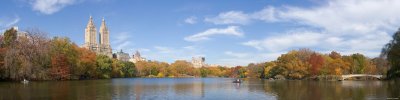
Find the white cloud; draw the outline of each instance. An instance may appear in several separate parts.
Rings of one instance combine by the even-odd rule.
[[[154,48],[160,52],[163,53],[170,53],[174,51],[170,48],[161,46],[155,46]]]
[[[304,8],[291,6],[277,7],[269,6],[262,9],[258,11],[247,13],[240,11],[235,11],[221,12],[218,16],[205,18],[206,22],[210,22],[216,24],[246,24],[253,21],[278,22],[294,22],[298,23],[302,25],[310,26],[327,30],[330,32],[342,33],[345,32],[358,32],[362,33],[371,32],[381,29],[389,29],[393,30],[394,27],[396,30],[399,25],[400,20],[400,16],[398,16],[400,5],[400,1],[396,0],[333,0],[329,1],[325,4],[313,7]]]
[[[228,51],[224,52],[225,55],[226,53],[226,55],[238,58],[240,58],[246,57],[250,54],[246,53],[242,53],[229,51]]]
[[[237,53],[229,51],[228,51],[224,53],[233,57],[218,59],[215,61],[220,65],[232,66],[236,66],[240,65],[241,66],[245,66],[249,64],[250,63],[258,63],[268,61],[276,60],[276,58],[283,54],[287,52],[278,52],[260,53]],[[234,54],[235,55],[237,56],[235,58]],[[233,53],[234,55],[232,55]],[[237,55],[238,54],[240,55]]]
[[[122,49],[123,50],[127,50],[129,51],[134,44],[129,40],[131,40],[131,36],[130,36],[129,32],[119,32],[121,33],[117,33],[116,35],[109,36],[112,38],[111,43],[113,47],[112,47],[114,51],[118,51]]]
[[[354,37],[350,37],[347,35],[341,35],[324,33],[312,32],[308,32],[301,31],[299,32],[293,32],[282,35],[268,37],[260,40],[252,40],[242,43],[243,45],[250,46],[262,51],[274,52],[285,51],[302,48],[311,48],[319,50],[336,51],[344,52],[361,53],[366,53],[366,55],[371,57],[378,56],[379,53],[384,44],[388,42],[387,40],[390,40],[391,37],[385,32],[380,32],[372,34],[367,34],[364,36]],[[370,53],[374,51],[376,53]]]
[[[184,22],[190,24],[196,24],[197,22],[197,17],[192,16],[190,17],[185,19]]]
[[[16,17],[1,17],[0,20],[0,32],[2,32],[6,29],[12,27],[20,21],[20,20],[19,16],[14,16]]]
[[[187,46],[183,47],[184,49],[193,50],[195,49],[195,46]]]
[[[125,50],[127,46],[128,47],[131,43],[130,41],[125,41],[117,45],[116,46],[114,50],[120,51],[121,50]]]
[[[162,46],[154,46],[154,50],[155,49],[153,52],[149,52],[146,54],[148,57],[150,59],[162,61],[170,62],[170,63],[175,61],[176,60],[186,60],[190,61],[192,57],[199,56],[206,56],[199,51],[203,50],[199,47],[195,46],[186,46],[178,48]]]
[[[250,16],[240,11],[230,11],[228,12],[221,13],[217,16],[212,18],[205,18],[206,23],[207,22],[210,22],[216,24],[246,24],[250,22],[250,18],[249,18]]]
[[[291,29],[287,32],[281,32],[285,34],[270,36],[260,40],[252,40],[242,43],[244,45],[253,47],[259,50],[266,50],[272,52],[301,48],[311,48],[323,51],[329,51],[334,50],[349,53],[365,53],[366,55],[371,57],[378,56],[380,51],[384,44],[390,40],[390,34],[397,30],[400,25],[400,16],[398,16],[400,5],[400,1],[396,0],[332,0],[334,1],[329,1],[325,4],[317,6],[304,8],[300,7],[287,6],[283,7],[268,7],[254,13],[248,13],[251,14],[260,13],[258,17],[253,16],[253,20],[260,20],[268,22],[297,23],[297,25],[305,30],[301,31],[291,31]],[[265,11],[266,13],[261,13]]]
[[[151,49],[143,48],[138,48],[137,50],[141,52],[149,52],[150,50]]]
[[[184,38],[184,40],[189,41],[195,41],[206,40],[211,39],[208,37],[215,35],[231,35],[235,36],[242,37],[244,34],[240,28],[241,27],[235,26],[229,26],[229,27],[221,29],[217,28],[212,28],[207,30],[203,32],[198,33]]]
[[[313,32],[309,32],[305,31],[306,32],[301,32],[289,33],[282,35],[269,37],[262,40],[252,40],[241,44],[251,46],[259,50],[263,50],[274,51],[274,52],[278,51],[287,50],[288,48],[295,47],[307,47],[318,46],[322,41],[325,35],[323,34]]]
[[[63,8],[69,5],[75,4],[76,0],[31,0],[30,4],[32,5],[33,10],[38,11],[41,13],[49,15],[59,11]]]
[[[254,19],[260,20],[268,22],[274,22],[282,20],[277,18],[276,17],[277,13],[275,8],[271,6],[270,6],[268,7],[267,7],[263,9],[260,11],[255,12],[251,14],[251,18]]]
[[[230,11],[221,13],[217,16],[213,17],[206,17],[205,20],[206,22],[210,22],[214,24],[237,24],[246,25],[250,23],[255,20],[260,20],[268,22],[275,22],[280,20],[280,19],[276,17],[278,13],[274,7],[270,6],[258,11],[250,13],[244,13],[241,11]]]
[[[400,25],[400,16],[398,16],[399,10],[395,10],[400,8],[400,1],[396,0],[334,0],[336,1],[331,1],[324,5],[311,8],[287,7],[286,10],[276,10],[280,13],[275,17],[279,17],[281,19],[285,19],[297,22],[304,25],[311,26],[324,29],[330,32],[343,33],[345,34],[350,32],[354,34],[357,33],[363,34],[365,33],[374,32],[378,30],[392,30]]]

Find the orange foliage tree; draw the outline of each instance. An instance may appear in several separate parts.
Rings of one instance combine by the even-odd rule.
[[[50,73],[53,77],[54,78],[58,80],[65,80],[70,78],[70,70],[67,63],[67,60],[64,54],[58,54],[60,55],[55,55],[51,57],[51,73]]]
[[[313,75],[319,75],[319,73],[321,68],[324,64],[324,58],[320,55],[316,53],[313,53],[310,57],[308,61],[308,62],[311,66],[310,73]]]
[[[77,67],[74,72],[75,74],[79,75],[80,78],[95,78],[96,76],[96,53],[93,52],[85,48],[77,48],[77,50],[79,53],[79,59],[77,63]]]

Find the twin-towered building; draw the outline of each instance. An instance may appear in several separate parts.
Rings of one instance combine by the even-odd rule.
[[[135,63],[139,61],[146,61],[146,59],[141,57],[139,52],[137,50],[132,56],[132,58],[130,58],[128,53],[124,53],[122,50],[118,52],[113,55],[111,46],[110,45],[110,34],[108,29],[104,18],[103,17],[102,22],[99,30],[99,34],[97,32],[93,19],[91,15],[88,23],[85,29],[85,42],[83,46],[83,47],[95,52],[97,53],[95,54],[100,54],[105,55],[111,58],[115,58],[122,61],[130,61]],[[97,35],[99,35],[100,36],[98,38]]]
[[[95,24],[94,24],[92,16],[91,15],[88,23],[85,29],[85,42],[83,46],[83,47],[93,51],[97,53],[98,54],[102,54],[107,56],[111,58],[112,56],[112,49],[110,45],[109,36],[109,31],[106,25],[104,18],[102,20],[101,27],[100,25],[99,37],[97,37],[97,32]],[[98,40],[100,41],[97,41]]]
[[[121,51],[114,54],[114,56],[113,57],[112,50],[112,49],[110,45],[110,41],[109,36],[110,34],[108,29],[106,25],[105,19],[103,17],[102,22],[99,31],[99,37],[97,37],[98,34],[96,28],[95,24],[94,24],[92,16],[91,15],[88,23],[85,29],[85,42],[83,46],[83,47],[95,52],[98,54],[106,55],[107,56],[111,58],[117,58],[118,60],[125,61],[130,61],[135,63],[139,61],[146,61],[146,59],[142,57],[141,56],[139,52],[137,50],[132,56],[132,58],[130,58],[128,53],[124,53],[121,49]],[[205,63],[205,58],[203,57],[193,57],[192,59],[192,63],[195,68],[198,68],[207,66]]]

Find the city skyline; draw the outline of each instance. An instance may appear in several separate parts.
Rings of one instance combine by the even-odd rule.
[[[400,2],[394,0],[372,1],[351,0],[317,1],[312,0],[302,1],[280,1],[276,0],[252,2],[236,1],[220,1],[216,2],[208,1],[160,1],[156,2],[146,1],[132,1],[98,0],[93,1],[81,0],[56,0],[52,1],[40,0],[10,0],[1,4],[4,14],[0,16],[0,31],[13,26],[18,26],[22,29],[31,28],[37,28],[49,33],[48,36],[63,36],[68,37],[78,45],[84,44],[84,31],[89,16],[93,16],[95,26],[99,27],[103,16],[107,21],[108,28],[110,32],[110,41],[114,53],[121,49],[130,54],[137,50],[142,51],[142,56],[148,59],[168,62],[170,63],[176,60],[189,60],[195,56],[203,56],[207,58],[207,63],[234,66],[273,60],[282,54],[294,49],[309,48],[318,52],[327,53],[331,51],[337,51],[344,54],[361,53],[371,57],[378,56],[384,44],[390,40],[391,36],[400,26],[400,17],[396,16],[396,8],[400,7]]]

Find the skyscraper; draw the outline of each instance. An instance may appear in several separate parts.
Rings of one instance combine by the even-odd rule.
[[[95,25],[93,21],[93,19],[91,15],[88,23],[85,29],[85,44],[82,46],[97,53],[98,54],[100,54],[105,55],[111,58],[112,56],[112,50],[110,45],[109,36],[109,31],[106,25],[104,18],[103,17],[101,25],[100,27],[99,38],[97,38],[97,33]],[[100,41],[97,41],[98,40]]]

